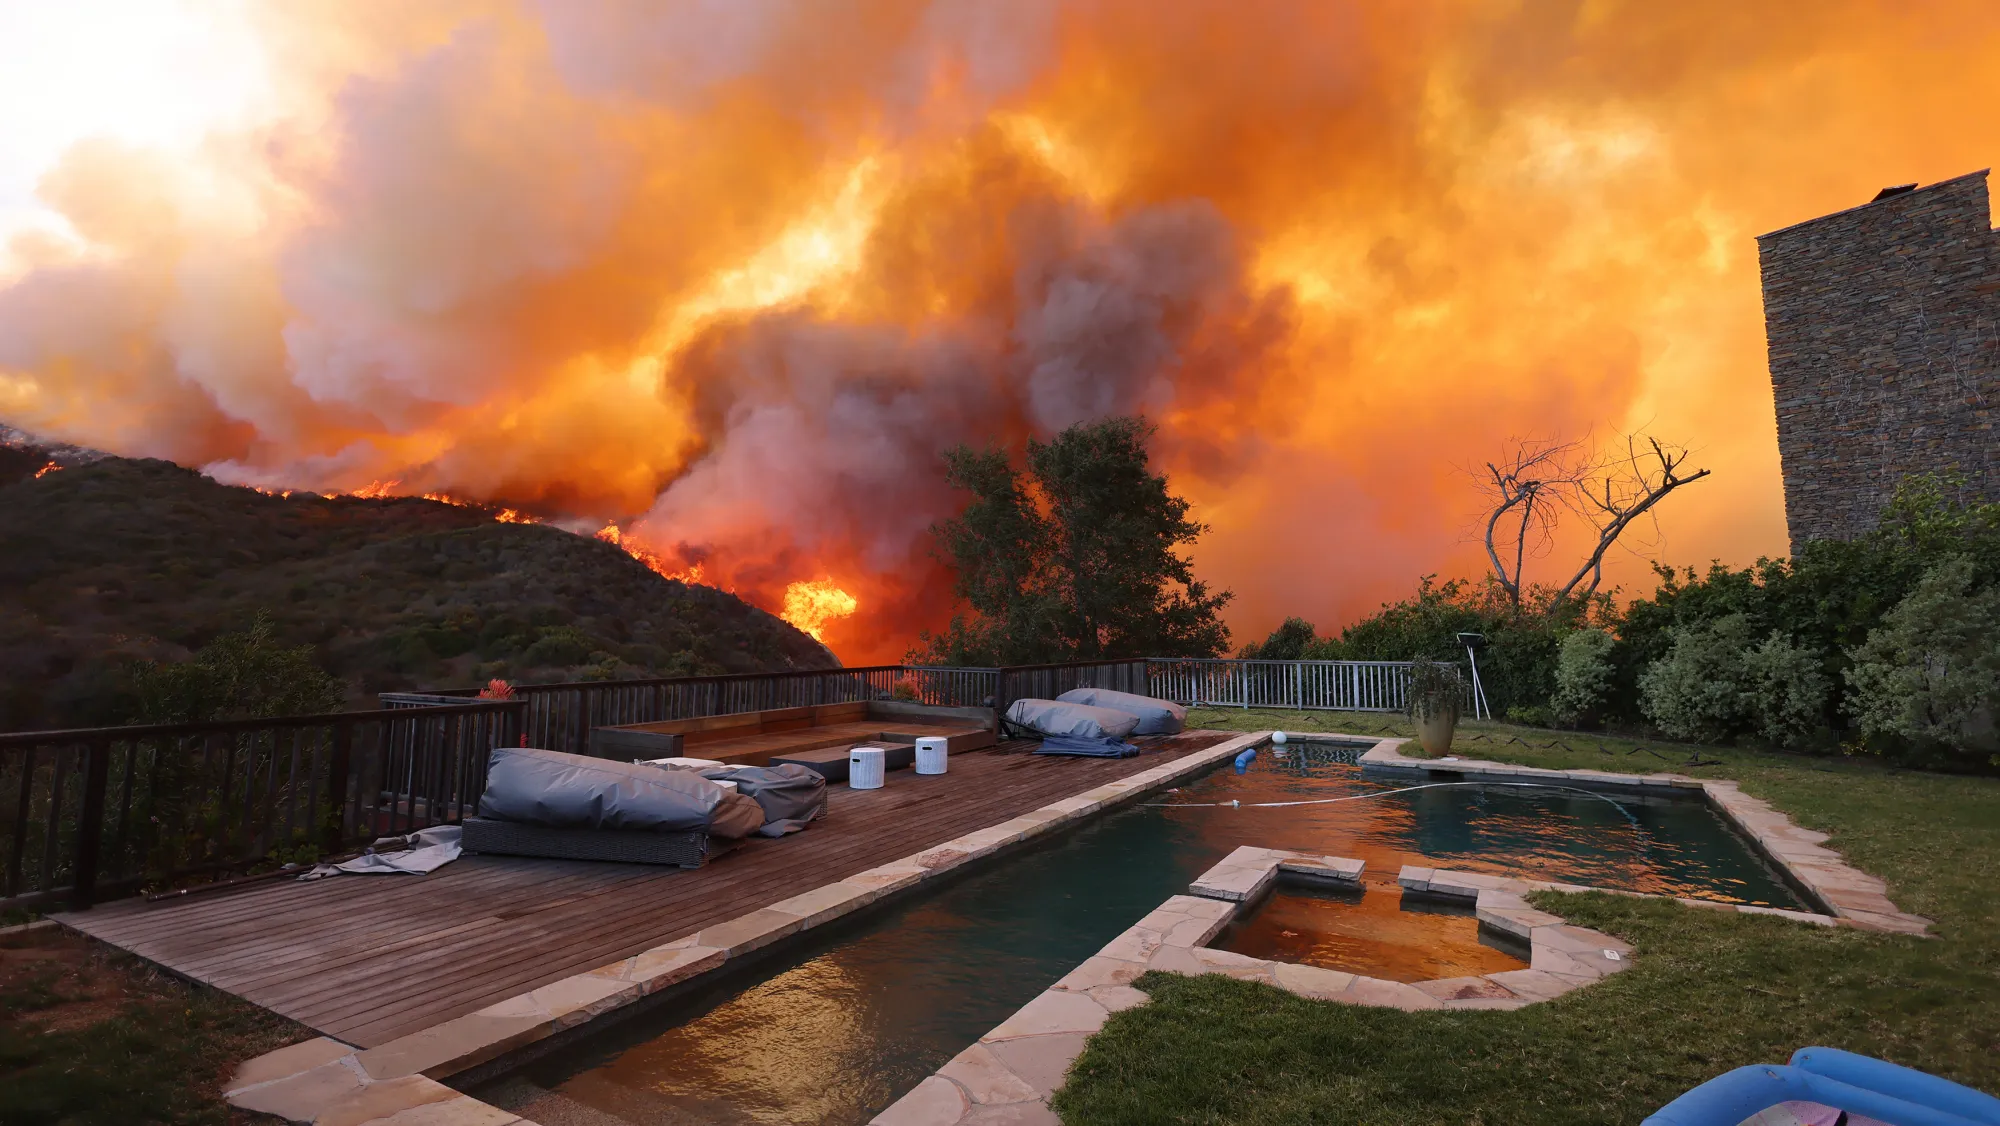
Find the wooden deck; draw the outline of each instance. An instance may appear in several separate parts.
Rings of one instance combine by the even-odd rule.
[[[1221,741],[1230,733],[1204,731],[1137,741],[1147,753],[1125,760],[1034,757],[1031,743],[1004,743],[989,750],[953,754],[948,775],[927,777],[896,771],[881,791],[832,789],[828,816],[802,833],[776,840],[752,838],[698,871],[592,862],[466,856],[428,876],[343,876],[305,883],[288,880],[154,904],[131,899],[64,916],[60,921],[183,976],[219,987],[349,1044],[369,1048],[917,851]]]

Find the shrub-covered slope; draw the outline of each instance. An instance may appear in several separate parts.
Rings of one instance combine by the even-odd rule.
[[[128,666],[136,659],[176,659],[222,632],[243,629],[266,610],[284,643],[315,645],[323,665],[349,682],[357,704],[379,690],[475,684],[495,675],[521,681],[833,667],[833,655],[803,633],[725,592],[664,579],[613,546],[547,526],[497,523],[482,511],[414,498],[281,497],[224,485],[168,462],[110,458],[45,474],[9,473],[0,482],[0,730],[121,720]]]

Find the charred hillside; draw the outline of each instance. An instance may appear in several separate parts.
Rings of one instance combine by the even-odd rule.
[[[245,628],[263,611],[286,643],[314,645],[322,664],[348,681],[357,704],[381,690],[478,683],[495,676],[519,681],[832,668],[833,655],[799,630],[725,592],[663,578],[612,545],[547,526],[497,523],[483,511],[416,498],[282,497],[224,485],[168,462],[108,458],[35,476],[41,457],[11,457],[0,472],[0,730],[120,721],[127,670],[138,659],[177,659],[221,633]]]

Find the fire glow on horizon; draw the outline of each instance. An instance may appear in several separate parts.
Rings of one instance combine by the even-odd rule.
[[[1212,530],[1195,557],[1203,578],[1239,593],[1230,615],[1241,641],[1297,613],[1328,627],[1409,591],[1420,573],[1477,573],[1468,465],[1515,437],[1569,438],[1641,427],[1695,447],[1716,478],[1664,506],[1662,551],[1674,562],[1744,561],[1784,548],[1784,528],[1752,235],[1867,200],[1884,183],[1927,182],[1994,164],[2000,120],[1965,108],[2000,103],[2000,7],[1983,0],[1534,4],[1262,0],[1226,5],[1087,0],[557,4],[494,0],[383,11],[331,1],[144,0],[128,12],[151,31],[100,51],[117,0],[0,13],[0,75],[33,75],[39,97],[0,97],[0,421],[70,443],[175,460],[260,489],[432,496],[570,527],[601,528],[661,574],[714,584],[795,621],[850,661],[889,659],[949,616],[949,584],[926,530],[953,509],[938,454],[958,442],[1011,446],[1108,413],[1144,412],[1160,426],[1155,456]],[[1643,587],[1644,561],[1622,559],[1612,578]]]

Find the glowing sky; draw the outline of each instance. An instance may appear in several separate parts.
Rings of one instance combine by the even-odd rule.
[[[1736,2],[1141,3],[1137,0],[548,2],[202,4],[0,4],[0,420],[120,453],[169,457],[234,482],[349,490],[377,481],[505,503],[592,529],[617,519],[633,541],[775,610],[800,582],[851,594],[858,612],[826,624],[827,641],[849,661],[890,658],[949,611],[925,527],[951,510],[936,455],[954,442],[1021,441],[1106,412],[1143,410],[1162,426],[1156,454],[1213,529],[1195,556],[1203,577],[1239,593],[1229,617],[1243,641],[1296,612],[1331,627],[1411,588],[1420,573],[1477,573],[1468,467],[1518,436],[1605,438],[1636,426],[1691,445],[1715,476],[1670,501],[1647,551],[1678,562],[1747,561],[1785,545],[1753,235],[1869,199],[1884,184],[1935,180],[1991,165],[2000,139],[2000,6],[1981,0],[1743,4]],[[1611,579],[1643,588],[1644,559],[1622,556]],[[1577,547],[1566,538],[1530,577],[1552,578]]]

